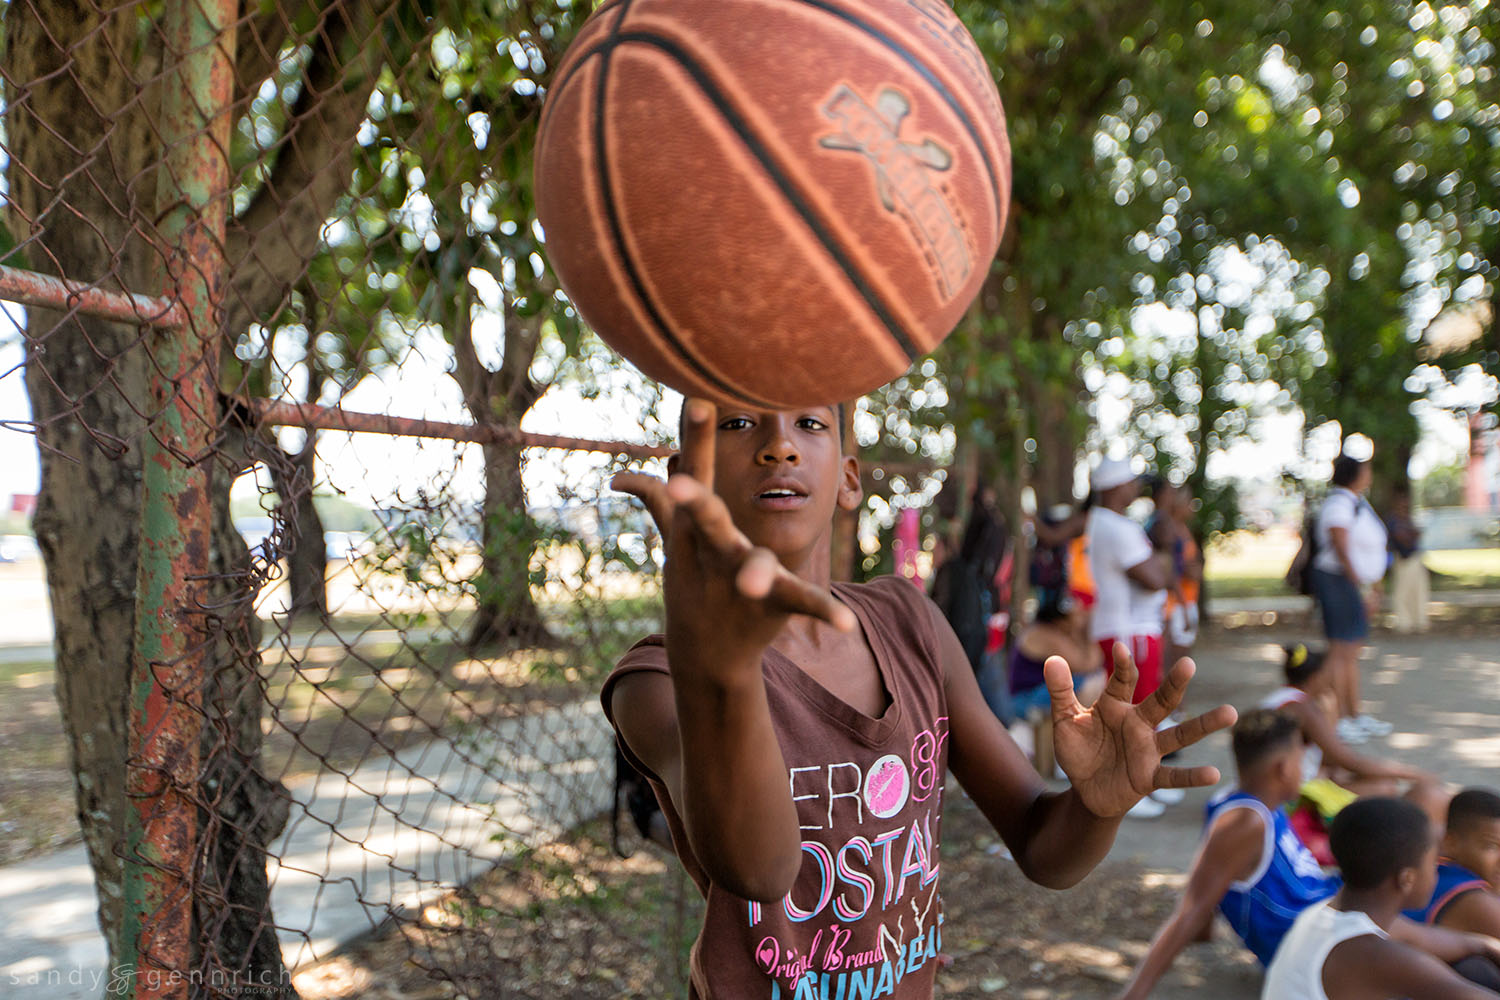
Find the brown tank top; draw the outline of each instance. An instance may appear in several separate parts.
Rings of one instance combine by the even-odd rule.
[[[751,902],[710,882],[687,844],[682,822],[660,781],[625,746],[624,753],[652,782],[685,869],[706,899],[704,924],[692,951],[690,997],[706,1000],[863,1000],[931,997],[944,920],[938,882],[941,798],[946,771],[948,716],[936,631],[927,598],[908,581],[889,576],[864,585],[834,584],[833,593],[853,610],[872,649],[890,702],[881,718],[870,718],[841,700],[773,648],[762,662],[773,726],[789,771],[788,779],[802,829],[803,863],[792,891],[776,905]],[[640,671],[669,672],[661,636],[651,636],[626,653],[601,692],[608,715],[613,686],[623,676]]]

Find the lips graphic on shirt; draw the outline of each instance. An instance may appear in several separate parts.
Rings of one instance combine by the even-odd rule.
[[[892,754],[878,759],[867,772],[864,787],[865,802],[873,815],[879,818],[887,818],[895,814],[905,805],[910,789],[910,779],[906,764],[899,756]]]

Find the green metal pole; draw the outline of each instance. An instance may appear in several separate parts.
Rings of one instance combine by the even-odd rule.
[[[130,801],[124,869],[125,910],[118,952],[130,994],[137,998],[186,998],[194,977],[193,885],[199,851],[197,821],[204,659],[209,642],[201,612],[211,549],[211,450],[217,423],[217,366],[227,267],[223,254],[230,186],[229,151],[237,0],[166,0],[160,23],[166,50],[160,133],[164,151],[157,187],[157,243],[163,255],[162,296],[177,302],[186,325],[150,331],[152,420],[143,445],[142,505],[126,787]]]

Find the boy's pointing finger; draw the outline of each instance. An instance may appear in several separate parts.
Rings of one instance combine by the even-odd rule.
[[[857,626],[857,621],[852,611],[826,590],[817,587],[794,575],[779,566],[771,588],[770,598],[788,612],[807,615],[826,621],[842,632],[852,632]]]
[[[680,472],[694,479],[712,489],[715,463],[714,418],[716,411],[715,405],[703,399],[690,399],[685,405],[683,414],[682,445],[679,454]]]
[[[634,496],[641,500],[664,538],[670,526],[672,503],[667,493],[667,484],[658,477],[643,473],[631,472],[621,472],[613,476],[610,482],[611,489]]]

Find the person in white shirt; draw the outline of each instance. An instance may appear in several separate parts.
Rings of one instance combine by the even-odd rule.
[[[1090,637],[1101,646],[1107,673],[1115,668],[1115,643],[1124,644],[1134,658],[1140,675],[1132,698],[1137,705],[1156,691],[1161,681],[1163,616],[1170,574],[1165,560],[1155,551],[1145,530],[1123,512],[1140,496],[1140,480],[1127,459],[1104,459],[1093,470],[1090,483],[1097,499],[1089,514],[1086,532],[1088,557],[1096,595],[1090,622]],[[1142,800],[1131,814],[1141,819],[1160,812],[1150,804],[1166,805],[1180,801],[1181,795],[1170,789]]]
[[[1328,662],[1340,717],[1339,736],[1347,743],[1359,743],[1371,736],[1384,736],[1391,731],[1390,725],[1360,712],[1360,682],[1358,668],[1359,654],[1369,635],[1371,616],[1380,608],[1381,584],[1388,564],[1386,527],[1364,496],[1372,481],[1371,464],[1342,454],[1334,462],[1331,488],[1318,513],[1314,528],[1317,550],[1311,565],[1312,589],[1320,609],[1328,642]]]
[[[1479,1000],[1497,995],[1467,979],[1447,963],[1490,962],[1500,956],[1500,941],[1484,935],[1450,932],[1441,935],[1401,917],[1402,906],[1424,905],[1436,882],[1437,837],[1430,816],[1411,802],[1393,798],[1361,799],[1342,810],[1330,828],[1330,846],[1342,872],[1343,886],[1334,897],[1304,909],[1277,947],[1264,981],[1261,1000],[1383,1000],[1387,998]]]

